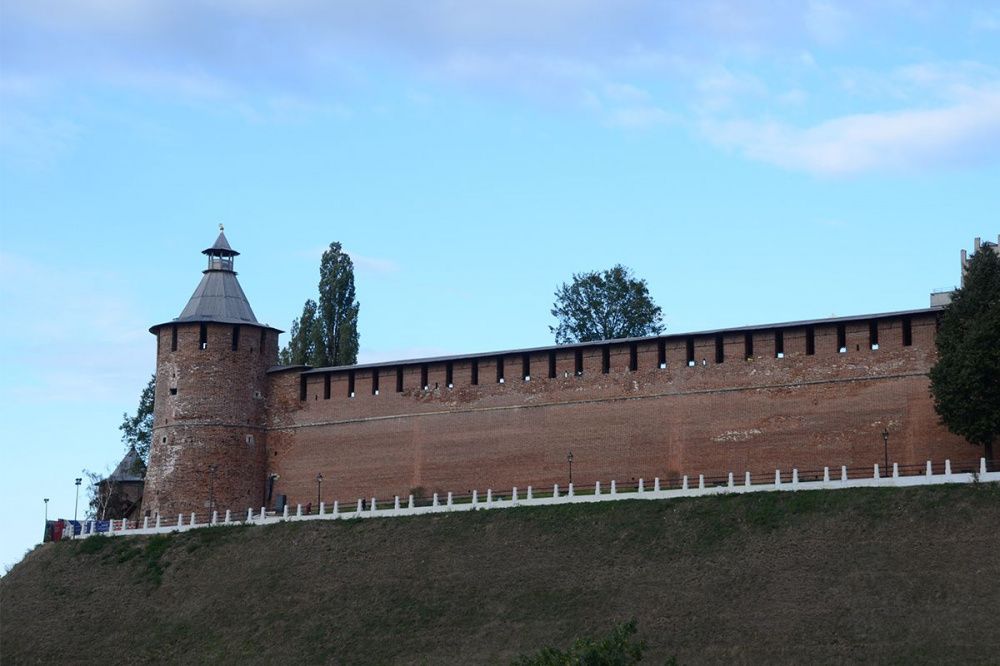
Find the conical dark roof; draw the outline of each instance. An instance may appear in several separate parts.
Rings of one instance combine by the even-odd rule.
[[[238,256],[240,253],[232,249],[220,225],[220,233],[215,242],[211,247],[202,251],[203,254],[210,255]]]
[[[113,482],[139,482],[144,481],[146,470],[146,466],[134,447],[132,447],[109,477],[106,480]]]
[[[175,321],[180,322],[204,321],[209,322],[258,324],[257,320],[234,272],[230,270],[210,269],[205,271],[201,281],[183,310]]]

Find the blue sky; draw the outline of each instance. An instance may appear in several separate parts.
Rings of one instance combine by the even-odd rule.
[[[123,452],[117,427],[154,368],[154,341],[147,328],[178,314],[201,277],[202,255],[223,222],[239,257],[240,280],[260,320],[286,330],[316,287],[319,255],[330,241],[341,241],[356,260],[362,361],[548,344],[552,291],[573,273],[624,263],[646,280],[671,332],[924,307],[931,289],[956,284],[959,251],[978,236],[995,240],[1000,212],[1000,10],[995,2],[799,2],[590,0],[534,2],[243,1],[7,0],[0,24],[0,411],[6,430],[2,446],[3,564],[15,562],[41,537],[42,497],[50,497],[50,515],[72,516],[74,477],[115,464]]]

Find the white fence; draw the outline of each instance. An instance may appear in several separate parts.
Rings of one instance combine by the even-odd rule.
[[[94,521],[84,522],[82,533],[70,538],[84,538],[100,533],[117,536],[161,534],[221,525],[265,525],[289,521],[330,520],[394,517],[468,511],[503,509],[524,506],[544,506],[627,500],[658,500],[715,495],[784,491],[829,490],[853,488],[885,488],[984,482],[1000,482],[1000,471],[988,472],[986,458],[981,458],[976,471],[953,472],[951,461],[946,459],[942,472],[936,474],[932,461],[927,461],[923,473],[901,474],[899,465],[893,462],[891,475],[881,475],[879,465],[873,465],[870,475],[863,477],[853,476],[847,467],[823,469],[821,478],[801,481],[798,469],[793,469],[789,475],[776,470],[772,481],[753,483],[749,471],[739,480],[731,473],[726,477],[713,477],[707,483],[705,475],[681,477],[680,487],[670,488],[657,477],[649,484],[644,478],[622,491],[613,479],[606,488],[599,482],[585,489],[559,485],[540,491],[529,486],[523,489],[515,487],[501,495],[488,488],[484,496],[475,491],[469,496],[456,497],[452,492],[440,497],[436,492],[429,501],[418,502],[412,494],[403,501],[397,496],[390,501],[358,499],[356,504],[347,509],[334,502],[332,509],[320,503],[317,513],[304,512],[301,503],[292,510],[286,505],[282,514],[249,508],[244,516],[233,516],[229,510],[222,515],[214,512],[209,520],[198,521],[196,514],[178,515],[176,522],[144,517],[142,527],[132,526],[126,521],[111,521],[108,531],[96,532]]]

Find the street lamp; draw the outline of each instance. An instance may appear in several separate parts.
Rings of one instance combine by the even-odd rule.
[[[571,486],[573,482],[572,477],[572,471],[573,455],[572,451],[569,451],[567,457],[568,464],[569,470],[569,483]]]
[[[886,473],[888,475],[888,446],[889,432],[887,428],[881,432],[884,444],[884,462]]]
[[[45,511],[45,518],[46,524],[48,520],[47,517],[47,508],[48,506],[49,498],[44,498],[43,501],[44,501]]]
[[[317,512],[321,501],[321,486],[323,479],[322,473],[317,473],[316,479],[317,485],[317,502],[316,504],[317,508]]]
[[[77,520],[78,503],[79,495],[79,489],[83,478],[75,478],[76,493],[76,497],[74,507],[74,522],[78,521]]]
[[[209,515],[211,516],[214,510],[214,482],[215,476],[217,469],[218,465],[212,464],[214,465],[209,465],[210,481],[210,500]]]

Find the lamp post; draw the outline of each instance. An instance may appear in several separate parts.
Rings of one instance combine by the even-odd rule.
[[[44,505],[45,509],[45,520],[47,524],[47,509],[49,501],[49,498],[43,498]]]
[[[79,491],[82,480],[82,478],[75,478],[76,493],[76,497],[74,507],[74,522],[78,521],[77,520],[78,504],[79,495]]]
[[[888,473],[888,446],[889,432],[887,428],[881,432],[884,444],[884,464],[887,475]]]
[[[317,508],[317,512],[321,502],[321,485],[323,480],[323,476],[321,472],[317,474],[316,478],[317,486],[317,502],[316,504]]]
[[[214,482],[215,476],[217,469],[218,465],[212,464],[214,465],[209,465],[210,483],[210,498],[209,516],[210,518],[214,510]]]
[[[573,484],[572,475],[572,471],[573,455],[572,451],[569,451],[567,457],[569,472],[569,484]]]

